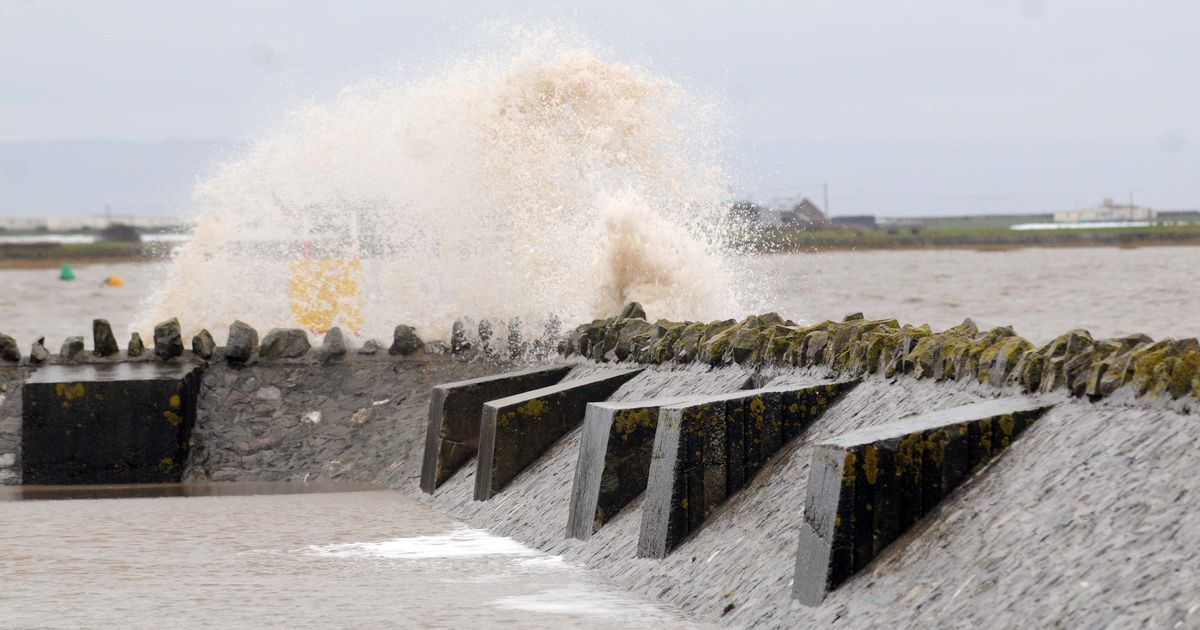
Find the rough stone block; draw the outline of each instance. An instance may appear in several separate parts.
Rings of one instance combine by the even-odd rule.
[[[20,361],[21,355],[16,340],[10,336],[0,333],[0,361],[15,363]]]
[[[553,365],[439,385],[433,388],[430,403],[420,486],[423,491],[431,494],[475,454],[478,450],[481,415],[485,402],[552,385],[561,381],[572,368],[568,365]]]
[[[144,344],[138,332],[132,332],[127,348],[127,356],[132,357],[139,357],[143,354],[145,349]]]
[[[104,365],[50,366],[39,369],[23,386],[23,417],[21,439],[23,481],[27,484],[86,484],[180,482],[188,451],[191,430],[195,420],[200,370],[194,365],[169,366],[149,363],[120,363]]]
[[[804,605],[819,606],[826,593],[852,576],[925,515],[970,475],[993,459],[1049,407],[1021,396],[983,402],[926,414],[838,436],[814,449],[806,501],[803,511],[793,595]]]
[[[250,360],[259,343],[259,337],[257,331],[248,324],[236,319],[230,326],[226,346],[226,359],[231,362],[244,363]]]
[[[857,381],[842,381],[817,385],[773,387],[705,398],[682,404],[665,406],[660,410],[644,504],[638,548],[638,557],[662,558],[698,529],[731,496],[748,484],[765,463],[784,443],[784,402],[788,400],[787,421],[793,426],[787,433],[792,437],[798,435]]]
[[[45,341],[44,337],[39,337],[34,343],[31,348],[30,361],[34,364],[44,364],[50,357],[49,350],[44,346]]]
[[[65,339],[60,350],[60,357],[64,360],[69,361],[77,359],[84,352],[84,340],[82,336],[72,336]]]
[[[418,335],[412,326],[402,324],[395,327],[393,337],[393,342],[388,352],[393,355],[407,356],[416,352],[424,348],[424,343]]]
[[[344,334],[339,327],[335,326],[326,332],[321,346],[318,352],[319,361],[323,364],[327,364],[342,360],[348,352],[349,346]]]
[[[296,358],[303,357],[311,348],[306,332],[302,329],[271,329],[262,340],[262,344],[259,351],[260,358],[266,360]]]
[[[101,319],[95,319],[93,322],[93,342],[94,354],[99,357],[114,355],[119,352],[119,346],[113,333],[111,326],[107,320]]]
[[[474,499],[487,500],[504,488],[510,481],[536,460],[564,435],[582,423],[587,403],[604,401],[622,385],[643,370],[639,369],[604,370],[589,376],[484,403],[480,424],[480,436]]]
[[[162,360],[168,360],[182,355],[183,349],[181,327],[177,317],[155,325],[153,336],[154,340],[154,353]]]
[[[198,334],[193,337],[192,344],[192,350],[195,355],[205,360],[211,359],[215,350],[216,346],[215,342],[210,332],[206,329],[202,329]]]

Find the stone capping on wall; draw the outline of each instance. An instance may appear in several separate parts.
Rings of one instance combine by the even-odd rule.
[[[152,347],[146,348],[139,333],[132,333],[125,351],[120,350],[109,323],[102,319],[93,320],[93,351],[85,351],[83,336],[69,337],[58,353],[52,353],[44,346],[44,337],[35,341],[28,356],[23,356],[13,338],[0,332],[0,367],[53,365],[96,364],[157,361],[178,363],[194,360],[207,362],[221,360],[232,364],[299,363],[328,363],[344,360],[351,350],[341,329],[335,327],[324,333],[323,344],[315,348],[310,345],[307,331],[296,328],[274,328],[264,335],[260,345],[258,332],[248,324],[237,320],[231,324],[226,345],[218,346],[208,330],[202,329],[185,345],[179,320],[173,318],[155,325]],[[440,342],[427,343],[421,340],[410,325],[396,325],[390,347],[375,339],[368,339],[353,353],[361,355],[385,354],[403,357],[419,351],[449,351],[448,345]]]
[[[795,598],[807,606],[819,606],[826,594],[865,566],[975,472],[997,457],[1050,407],[1025,397],[1009,397],[949,408],[839,435],[814,446],[807,493],[802,515],[793,592]]]
[[[1200,342],[1196,338],[1155,340],[1141,334],[1109,339],[1094,339],[1086,330],[1072,330],[1040,347],[1017,335],[1010,326],[981,331],[971,319],[939,333],[927,326],[900,325],[896,319],[866,320],[861,313],[850,314],[841,322],[826,321],[803,327],[774,313],[712,322],[647,321],[641,309],[627,307],[621,316],[597,320],[576,328],[558,348],[563,356],[581,356],[600,362],[630,362],[653,365],[672,362],[756,366],[825,366],[844,375],[878,374],[888,377],[907,374],[919,379],[952,380],[970,379],[996,386],[1016,386],[1028,393],[1067,390],[1072,396],[1098,398],[1111,395],[1119,389],[1145,399],[1183,399],[1190,405],[1200,396]]]

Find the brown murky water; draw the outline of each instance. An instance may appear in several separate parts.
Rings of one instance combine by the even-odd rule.
[[[1099,248],[1036,248],[999,252],[960,250],[877,251],[762,256],[753,261],[754,274],[767,279],[768,306],[787,318],[817,322],[860,310],[868,317],[895,317],[903,323],[928,323],[936,329],[951,327],[970,316],[982,327],[1013,325],[1018,333],[1035,342],[1045,342],[1073,328],[1083,328],[1102,338],[1141,332],[1156,337],[1200,337],[1200,247],[1148,247],[1135,249]]]
[[[179,484],[132,489],[134,494],[169,494],[159,498],[0,501],[0,626],[7,628],[149,627],[411,627],[456,628],[532,627],[659,628],[694,627],[674,611],[605,585],[583,570],[509,540],[471,529],[392,491],[296,492],[344,488],[256,484],[214,486]],[[94,497],[113,492],[112,488],[62,489],[7,490],[30,493],[40,498],[62,498],[71,493]],[[231,496],[228,492],[253,492],[254,496]]]
[[[1098,248],[1035,248],[1002,252],[949,250],[836,252],[763,256],[751,260],[750,271],[763,295],[763,307],[789,318],[812,322],[839,318],[849,312],[862,311],[869,317],[895,317],[904,322],[928,323],[941,330],[971,317],[982,326],[1013,325],[1018,333],[1041,343],[1072,328],[1083,328],[1104,337],[1141,332],[1157,337],[1200,337],[1200,247],[1151,247],[1134,249]],[[54,352],[68,335],[90,336],[92,318],[107,317],[122,337],[166,269],[162,264],[117,264],[80,267],[75,282],[57,281],[58,270],[0,270],[0,331],[17,337],[24,353],[38,336],[47,336],[47,347]],[[121,288],[101,287],[104,277],[121,274],[127,284]]]

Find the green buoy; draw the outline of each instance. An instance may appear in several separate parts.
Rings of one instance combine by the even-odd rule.
[[[75,280],[75,274],[68,262],[64,262],[61,268],[60,275],[60,280]]]

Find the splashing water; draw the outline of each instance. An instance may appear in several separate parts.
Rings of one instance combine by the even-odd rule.
[[[223,331],[234,318],[262,327],[299,326],[316,310],[357,334],[383,336],[398,322],[414,324],[422,334],[444,338],[455,318],[521,319],[533,328],[553,313],[568,325],[613,314],[630,299],[642,302],[652,318],[701,319],[732,315],[743,310],[731,278],[732,260],[721,255],[729,198],[711,135],[712,113],[674,84],[632,66],[606,62],[590,51],[544,35],[522,39],[511,53],[460,60],[427,77],[404,82],[379,80],[345,89],[332,104],[296,111],[276,132],[196,186],[195,237],[175,254],[172,280],[147,303],[139,329],[176,315],[189,328]]]

